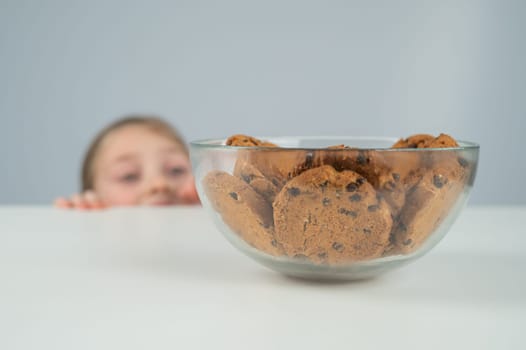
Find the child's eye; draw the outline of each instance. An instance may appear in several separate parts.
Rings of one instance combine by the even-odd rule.
[[[169,171],[170,175],[175,176],[180,176],[186,174],[187,170],[186,168],[182,167],[173,167],[169,169]]]
[[[122,182],[131,183],[135,182],[135,181],[139,180],[139,175],[134,173],[129,173],[131,174],[127,174],[121,177],[120,179]]]

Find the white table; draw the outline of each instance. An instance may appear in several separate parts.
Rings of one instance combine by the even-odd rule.
[[[173,349],[204,348],[253,349],[367,349],[371,348],[472,349],[526,349],[526,207],[468,207],[442,242],[424,258],[376,279],[355,283],[315,283],[286,278],[257,264],[233,248],[213,226],[202,208],[169,208],[165,209],[133,208],[84,213],[47,208],[49,207],[0,207],[0,349]]]

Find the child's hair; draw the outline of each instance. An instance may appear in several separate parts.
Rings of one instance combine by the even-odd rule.
[[[117,120],[106,127],[98,133],[91,143],[85,154],[81,170],[81,175],[82,191],[91,190],[94,186],[94,161],[99,151],[101,143],[105,139],[107,135],[116,130],[126,126],[134,125],[143,126],[172,140],[180,146],[182,151],[188,156],[188,149],[183,138],[177,130],[167,122],[157,116],[139,115],[130,115]]]

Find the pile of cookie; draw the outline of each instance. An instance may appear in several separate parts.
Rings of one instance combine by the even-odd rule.
[[[398,141],[391,147],[408,150],[378,151],[337,145],[322,149],[308,150],[282,148],[275,144],[245,135],[234,135],[226,140],[226,145],[239,148],[233,174],[217,170],[212,171],[203,178],[203,187],[209,203],[221,216],[225,224],[246,242],[260,251],[275,256],[286,256],[297,259],[305,259],[316,264],[338,264],[373,259],[394,254],[409,254],[417,250],[441,223],[462,193],[470,171],[470,163],[455,152],[428,151],[415,153],[415,148],[441,148],[458,147],[457,141],[444,133],[437,136],[418,134]]]

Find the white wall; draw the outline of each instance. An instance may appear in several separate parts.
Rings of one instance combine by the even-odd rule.
[[[84,149],[96,131],[115,118],[128,112],[153,112],[163,115],[178,126],[188,139],[226,136],[238,132],[258,135],[365,135],[404,136],[418,132],[436,133],[447,132],[458,138],[478,142],[482,145],[478,176],[470,203],[526,203],[526,187],[522,183],[526,169],[522,138],[526,131],[526,1],[411,1],[407,0],[289,1],[102,1],[42,1],[0,0],[0,203],[49,203],[57,194],[68,194],[77,190],[79,165]]]

